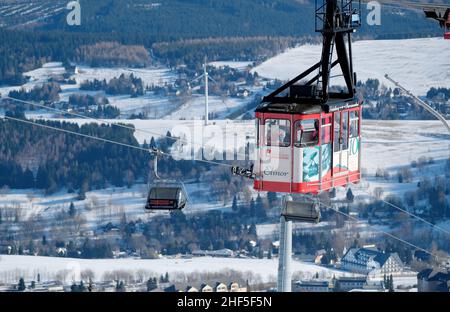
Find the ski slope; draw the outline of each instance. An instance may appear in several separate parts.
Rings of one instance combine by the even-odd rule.
[[[357,80],[364,81],[370,78],[377,78],[386,86],[393,87],[384,77],[386,73],[417,95],[424,95],[432,87],[450,87],[450,73],[449,42],[441,38],[423,38],[419,39],[391,40],[368,40],[358,41],[353,44],[354,69],[357,74]],[[316,63],[320,61],[321,45],[303,45],[289,50],[266,61],[252,70],[262,76],[268,78],[287,80],[293,78]],[[330,80],[332,85],[344,85],[343,79],[339,78]]]

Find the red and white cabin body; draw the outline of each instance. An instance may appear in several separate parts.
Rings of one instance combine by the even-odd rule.
[[[254,168],[255,172],[254,189],[260,191],[311,194],[317,194],[337,186],[345,186],[351,183],[358,183],[361,177],[361,119],[362,105],[356,99],[349,101],[331,101],[324,106],[319,105],[295,104],[289,109],[277,109],[277,104],[269,104],[256,109],[257,136],[257,154]]]

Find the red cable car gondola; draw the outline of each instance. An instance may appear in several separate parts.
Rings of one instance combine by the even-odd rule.
[[[357,99],[355,86],[356,76],[353,72],[351,49],[351,35],[360,25],[354,21],[360,21],[360,6],[354,5],[352,0],[347,0],[341,5],[335,0],[323,0],[324,4],[316,7],[316,19],[324,23],[316,23],[316,31],[321,32],[324,38],[321,61],[265,98],[260,106],[256,109],[257,127],[257,158],[254,175],[254,188],[259,191],[265,191],[307,194],[317,194],[337,186],[344,186],[360,181],[361,156],[360,152],[361,134],[361,115],[362,103]],[[339,92],[329,92],[330,69],[339,64],[346,83],[346,89]],[[305,84],[296,84],[317,70],[320,72]],[[337,60],[332,63],[334,46],[336,47]],[[287,90],[284,96],[279,95]]]
[[[232,173],[254,178],[254,190],[288,193],[307,194],[317,194],[337,186],[346,186],[350,183],[359,183],[361,168],[361,115],[362,103],[357,99],[355,86],[356,76],[353,71],[351,45],[351,35],[360,25],[361,8],[359,0],[316,0],[316,31],[322,33],[323,41],[321,61],[316,64],[263,99],[261,105],[256,109],[257,139],[257,160],[251,171],[235,167]],[[338,92],[329,92],[330,72],[336,65],[340,66],[346,87]],[[300,206],[301,216],[316,222],[319,217],[311,218]],[[305,83],[299,83],[316,71],[319,72]],[[335,46],[337,57],[333,62],[333,52]]]

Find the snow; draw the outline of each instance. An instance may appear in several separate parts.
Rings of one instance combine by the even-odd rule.
[[[210,62],[208,65],[219,68],[228,66],[228,67],[240,70],[244,70],[250,66],[252,66],[253,62],[248,61],[244,62],[240,61],[217,61],[213,62]]]
[[[78,259],[51,257],[30,256],[2,255],[0,259],[0,282],[17,282],[19,276],[27,280],[35,280],[39,272],[42,280],[52,279],[59,273],[65,271],[69,273],[67,282],[70,283],[74,277],[79,280],[80,273],[88,269],[94,272],[94,281],[100,281],[106,273],[117,271],[127,271],[131,273],[136,273],[141,270],[148,271],[160,275],[168,272],[170,276],[177,272],[189,273],[198,272],[218,272],[229,269],[242,272],[247,275],[251,274],[258,276],[265,282],[275,282],[277,273],[278,259],[253,259],[209,257],[181,258],[166,258],[146,260],[134,259]],[[317,273],[328,277],[337,276],[353,276],[354,274],[324,267],[309,263],[292,260],[292,270],[294,274],[302,272],[304,276],[312,276]]]
[[[40,68],[27,72],[26,72],[22,75],[26,76],[30,76],[30,81],[36,83],[42,83],[47,81],[49,77],[51,77],[57,75],[62,75],[65,73],[65,69],[62,64],[61,62],[49,62],[51,63],[46,63]]]
[[[192,95],[183,106],[169,114],[164,119],[192,119],[203,120],[205,116],[205,99],[204,95]],[[208,109],[209,113],[213,113],[217,119],[221,119],[232,113],[232,112],[251,101],[251,99],[246,99],[232,98],[226,97],[222,98],[217,96],[209,96],[209,102]]]
[[[173,83],[176,79],[175,74],[169,69],[165,67],[153,67],[136,69],[132,68],[112,68],[98,67],[94,68],[89,66],[78,66],[79,73],[74,76],[77,82],[80,83],[86,80],[95,80],[93,79],[101,80],[105,79],[108,81],[113,78],[118,77],[122,74],[127,76],[132,74],[136,77],[141,78],[143,81],[144,86],[160,85],[164,85],[166,83]]]
[[[383,77],[386,73],[416,94],[423,95],[432,87],[450,87],[450,59],[445,56],[448,49],[448,42],[441,38],[422,38],[420,39],[390,40],[368,40],[358,41],[353,44],[354,67],[358,80],[365,81],[369,78],[376,78],[387,86],[393,86]],[[293,78],[316,63],[320,60],[321,45],[303,45],[289,50],[266,61],[252,70],[264,77],[285,80]],[[330,81],[332,85],[344,85],[343,78]]]

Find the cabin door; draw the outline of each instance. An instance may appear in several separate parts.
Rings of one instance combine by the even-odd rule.
[[[343,112],[335,112],[333,126],[334,124],[333,145],[333,177],[334,185],[340,185],[342,184],[339,177],[344,176],[348,174],[348,160],[349,150],[348,137],[349,133],[348,128],[349,119],[348,110]]]

